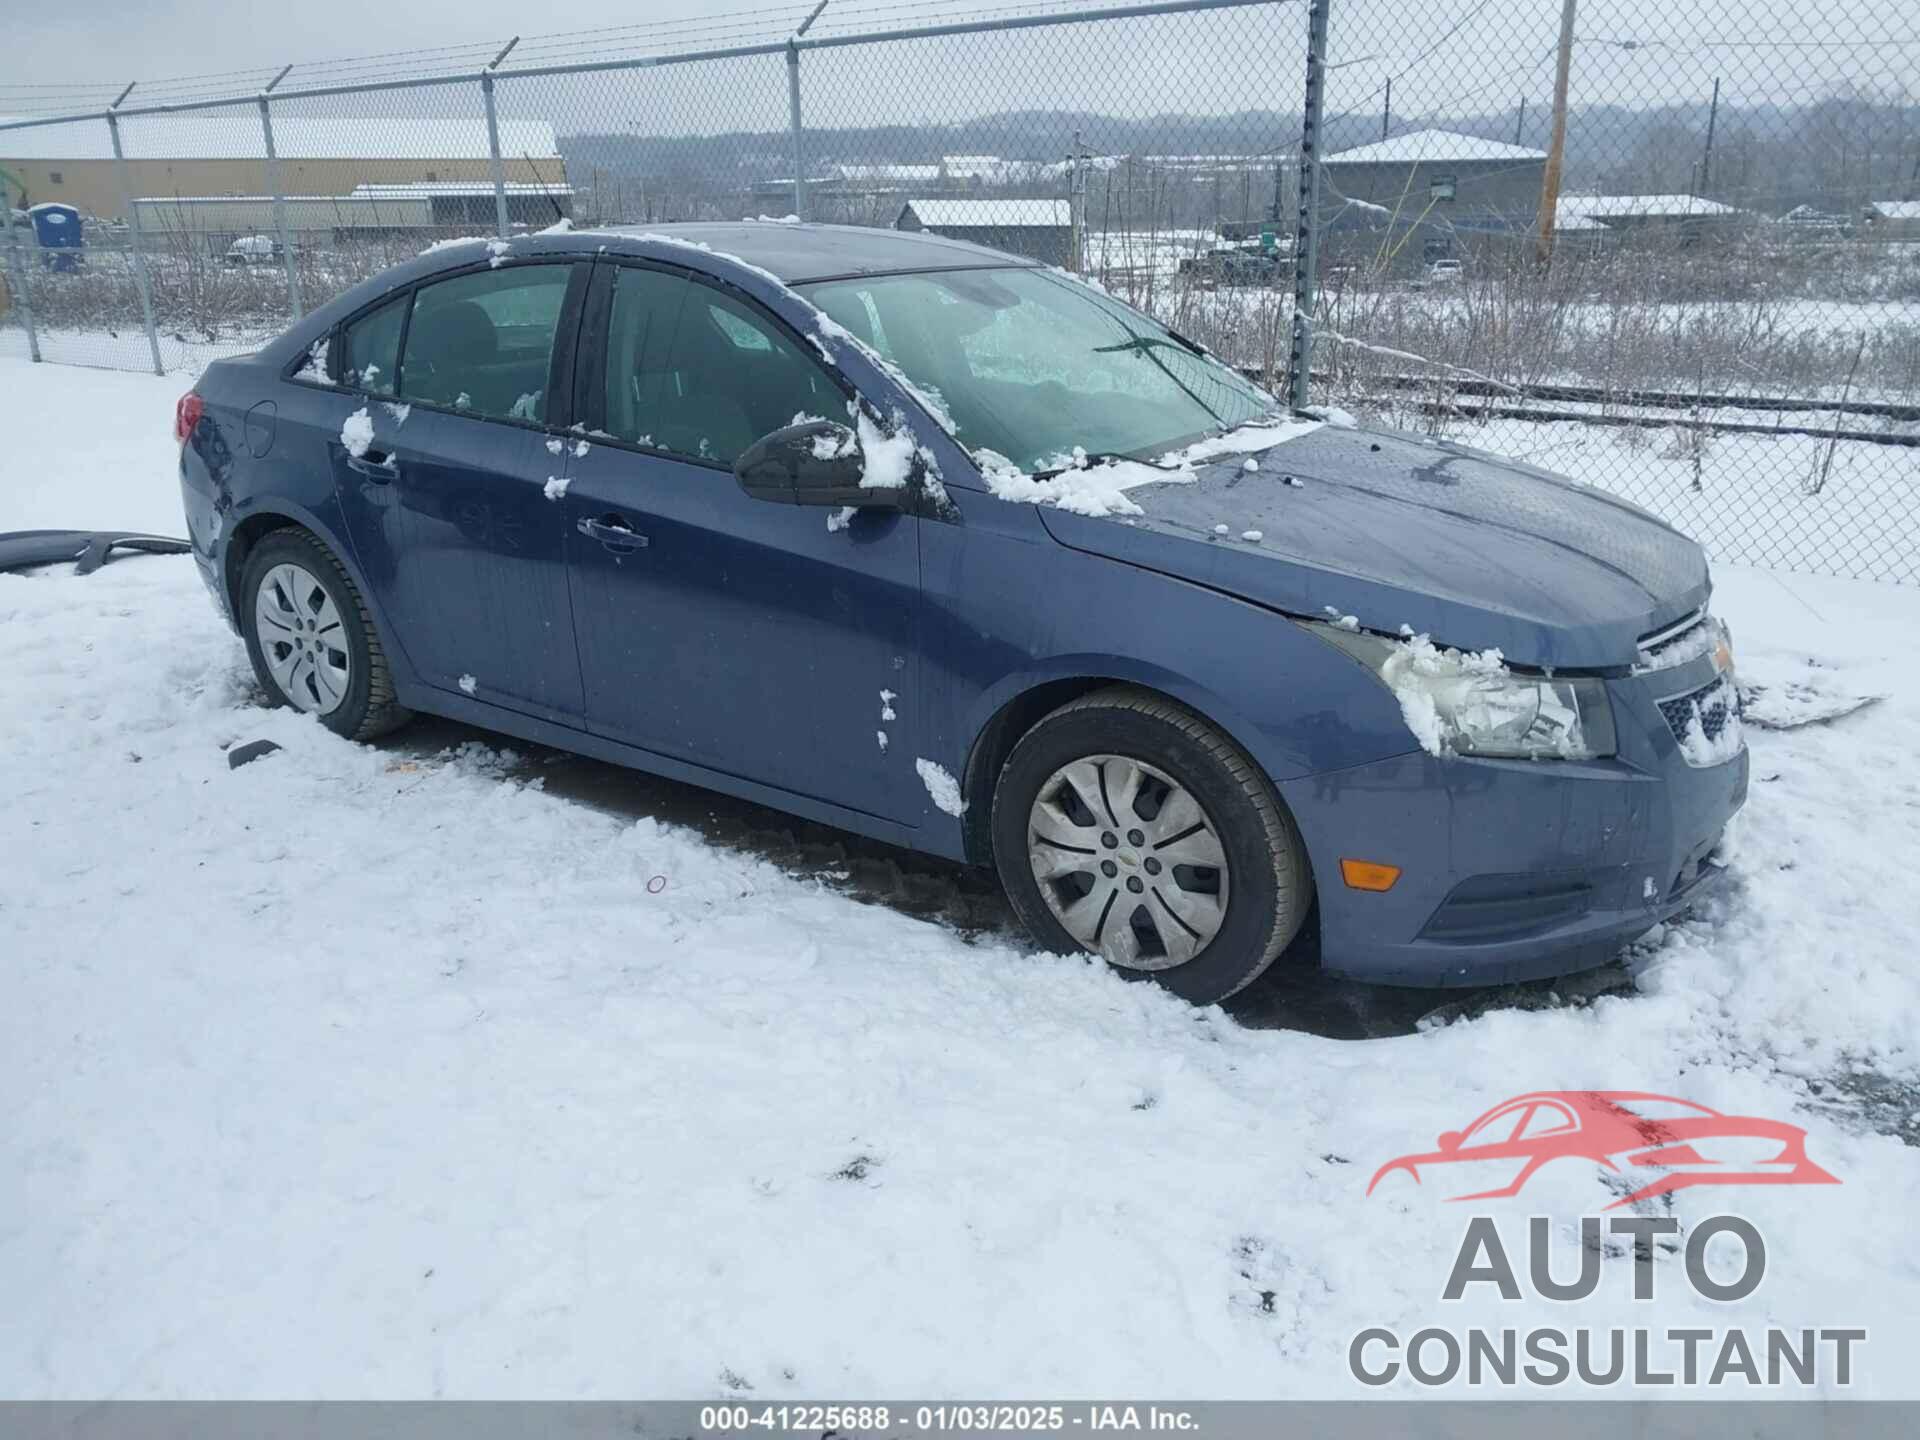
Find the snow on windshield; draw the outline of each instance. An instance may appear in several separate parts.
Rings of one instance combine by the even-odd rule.
[[[887,369],[966,449],[1005,457],[1008,469],[1029,475],[1060,470],[1075,452],[1149,460],[1273,416],[1280,408],[1273,397],[1140,313],[1090,288],[1037,268],[865,276],[808,284],[802,295],[827,317],[820,333],[853,347]]]

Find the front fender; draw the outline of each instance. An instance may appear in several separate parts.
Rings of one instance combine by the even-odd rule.
[[[1249,753],[1254,753],[1259,727],[1225,694],[1195,682],[1191,676],[1144,658],[1107,652],[1078,652],[1047,657],[1028,667],[1006,675],[977,696],[963,721],[961,729],[979,739],[1000,716],[1027,694],[1060,682],[1077,681],[1136,685],[1160,692],[1201,714]]]
[[[982,781],[970,794],[990,793],[990,778],[973,762],[987,736],[995,757],[1017,737],[1001,732],[996,720],[1036,690],[1065,681],[1132,683],[1160,692],[1198,712],[1243,748],[1275,782],[1359,766],[1416,749],[1393,695],[1356,662],[1283,615],[1185,580],[1061,545],[1049,535],[1031,506],[955,488],[953,518],[923,522],[921,620],[926,753],[952,772]],[[928,836],[943,850],[948,836]]]
[[[1180,578],[1060,545],[1037,521],[1033,507],[957,489],[958,519],[925,524],[922,535],[925,652],[930,716],[951,716],[951,754],[965,752],[995,714],[1022,693],[1051,681],[1082,676],[1137,683],[1163,692],[1200,712],[1248,751],[1276,782],[1371,763],[1417,748],[1392,693],[1359,664],[1284,615]]]

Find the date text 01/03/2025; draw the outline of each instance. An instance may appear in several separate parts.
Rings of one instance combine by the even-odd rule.
[[[985,1403],[920,1405],[910,1408],[876,1404],[796,1404],[704,1406],[700,1413],[701,1430],[712,1433],[764,1430],[777,1432],[876,1431],[909,1429],[926,1433],[1084,1430],[1185,1432],[1197,1428],[1194,1416],[1184,1409],[1129,1405],[1089,1405],[1072,1407],[1056,1404],[1026,1405]]]

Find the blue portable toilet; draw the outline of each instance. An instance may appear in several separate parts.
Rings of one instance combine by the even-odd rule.
[[[77,271],[85,261],[80,252],[84,243],[80,211],[73,206],[51,202],[31,206],[29,213],[38,245],[43,252],[43,260],[48,269],[64,272]]]

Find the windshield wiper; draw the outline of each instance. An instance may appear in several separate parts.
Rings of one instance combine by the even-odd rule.
[[[1101,347],[1093,347],[1093,353],[1107,353],[1127,351],[1138,353],[1155,348],[1164,348],[1175,349],[1189,354],[1193,353],[1188,346],[1167,338],[1145,335],[1133,335],[1126,341],[1118,344]]]
[[[1186,345],[1160,337],[1137,334],[1116,319],[1115,323],[1128,337],[1127,341],[1108,347],[1095,347],[1092,353],[1115,352],[1128,352],[1144,356],[1192,401],[1211,416],[1216,424],[1224,423],[1223,418],[1215,408],[1209,405],[1184,381],[1163,363],[1153,352],[1160,348],[1171,348],[1195,358],[1200,358]]]
[[[1215,430],[1213,438],[1220,438],[1245,428],[1256,426],[1276,426],[1287,422],[1291,417],[1289,412],[1283,409],[1277,409],[1252,416],[1244,420],[1230,424],[1222,424]]]
[[[1074,470],[1091,468],[1096,465],[1114,463],[1139,463],[1158,469],[1166,468],[1124,452],[1105,451],[1086,453],[1082,459],[1076,459],[1076,463],[1032,472],[1032,478],[1039,480],[1050,479]]]

